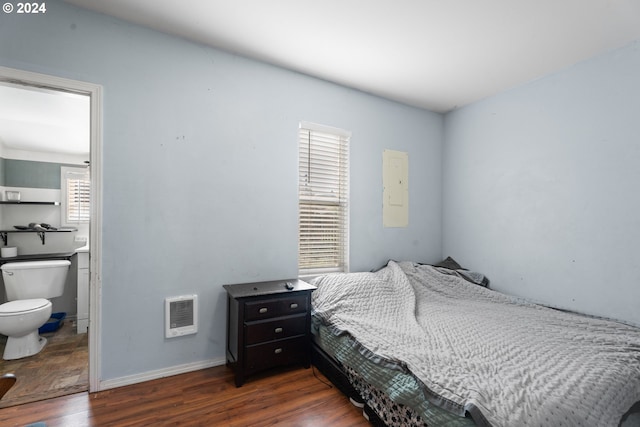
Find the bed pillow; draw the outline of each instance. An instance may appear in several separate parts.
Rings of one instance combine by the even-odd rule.
[[[488,278],[481,273],[470,271],[460,266],[452,257],[448,257],[440,262],[432,265],[435,267],[445,268],[452,271],[457,275],[472,283],[488,288],[489,282]]]
[[[448,256],[447,258],[440,262],[432,265],[436,267],[441,267],[453,270],[458,270],[463,269],[454,259]]]

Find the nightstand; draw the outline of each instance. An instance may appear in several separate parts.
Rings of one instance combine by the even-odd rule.
[[[275,367],[298,363],[307,368],[310,366],[310,346],[311,294],[316,287],[297,279],[225,285],[228,296],[227,339],[227,364],[234,369],[236,386],[240,387],[249,375]]]

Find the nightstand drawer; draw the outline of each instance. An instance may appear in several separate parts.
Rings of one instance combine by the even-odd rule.
[[[290,296],[290,297],[266,299],[248,302],[245,305],[245,320],[249,321],[276,317],[299,313],[305,313],[307,310],[307,300],[306,296]]]
[[[263,344],[248,346],[246,350],[245,369],[249,372],[259,371],[271,367],[286,365],[303,361],[308,357],[308,351],[307,338],[304,336],[301,337],[275,341]]]
[[[306,313],[273,319],[248,322],[245,323],[245,344],[250,345],[280,339],[291,337],[298,335],[304,335],[306,332]]]

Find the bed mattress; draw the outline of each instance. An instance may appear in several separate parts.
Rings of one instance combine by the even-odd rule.
[[[343,364],[354,369],[363,379],[381,390],[398,402],[417,409],[426,422],[432,425],[458,425],[446,423],[471,421],[464,418],[465,413],[471,413],[477,424],[500,426],[522,425],[545,426],[561,421],[567,425],[618,425],[622,415],[640,398],[640,330],[618,323],[560,312],[500,294],[439,272],[431,267],[405,263],[392,263],[380,272],[324,276],[314,281],[319,290],[314,293],[313,314],[327,329],[318,328],[322,348]],[[434,409],[444,409],[444,414],[458,416],[448,421],[437,419],[429,421],[430,414],[442,414]]]

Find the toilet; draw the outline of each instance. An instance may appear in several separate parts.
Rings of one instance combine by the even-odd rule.
[[[39,336],[38,329],[47,322],[52,312],[52,303],[48,300],[63,295],[67,274],[71,263],[67,260],[53,260],[51,261],[37,261],[13,262],[2,265],[1,268],[8,302],[0,305],[0,333],[8,337],[3,356],[3,360],[12,360],[31,356],[40,352],[46,344],[46,338]]]

